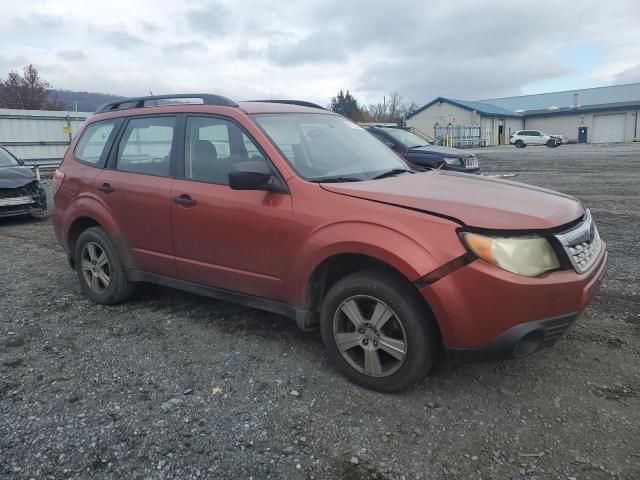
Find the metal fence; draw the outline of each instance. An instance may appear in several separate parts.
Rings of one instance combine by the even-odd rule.
[[[467,147],[476,147],[485,146],[485,140],[481,125],[450,125],[444,126],[436,125],[434,129],[435,144],[440,145],[462,148]]]
[[[27,164],[45,168],[49,165],[59,163],[72,139],[90,113],[86,112],[52,111],[0,109],[0,144]]]

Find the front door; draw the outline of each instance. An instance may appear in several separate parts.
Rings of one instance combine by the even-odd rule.
[[[131,254],[132,267],[138,270],[169,276],[176,276],[170,216],[170,193],[173,180],[170,176],[170,162],[174,137],[176,120],[175,116],[144,116],[129,119],[112,152],[106,168],[97,176],[94,184],[118,227],[120,235],[114,235],[114,240],[120,243],[124,250]]]
[[[285,271],[291,266],[284,260],[292,249],[290,232],[293,228],[291,195],[261,191],[232,190],[228,185],[228,170],[234,163],[251,160],[268,162],[266,157],[244,130],[235,122],[227,118],[211,116],[188,116],[186,122],[183,178],[176,180],[172,187],[172,219],[175,245],[174,249],[179,277],[188,281],[233,291],[275,299],[283,299],[282,280]]]
[[[587,143],[587,127],[579,127],[578,132],[578,143]]]

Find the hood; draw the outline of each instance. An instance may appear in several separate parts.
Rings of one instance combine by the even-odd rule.
[[[571,222],[584,215],[584,209],[581,203],[572,197],[542,188],[501,179],[438,171],[432,171],[377,180],[358,182],[321,184],[324,189],[334,193],[415,209],[454,219],[465,225],[481,228],[510,230],[547,229],[557,227]]]
[[[449,157],[460,157],[465,158],[471,156],[472,152],[454,148],[431,145],[426,146],[418,147],[410,149],[409,148],[409,152],[414,153],[437,154]]]
[[[15,166],[11,167],[0,167],[0,188],[19,188],[35,180],[34,174],[30,168],[26,166]]]

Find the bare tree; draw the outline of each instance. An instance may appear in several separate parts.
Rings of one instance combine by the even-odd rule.
[[[390,94],[389,99],[387,105],[387,114],[388,122],[398,122],[402,117],[401,111],[404,107],[402,103],[402,97],[399,92],[395,91]]]
[[[48,91],[50,84],[39,76],[37,69],[31,64],[23,68],[22,76],[18,71],[13,71],[9,72],[7,79],[0,81],[0,107],[17,109],[38,110],[50,106],[54,108],[61,106],[57,104],[49,105],[47,101]]]
[[[370,104],[368,106],[365,110],[370,116],[373,122],[388,123],[395,123],[400,124],[405,117],[417,109],[418,105],[412,101],[408,106],[403,103],[403,96],[398,92],[396,91],[391,93],[388,97],[385,97],[385,101],[380,103]]]
[[[371,104],[366,109],[371,118],[373,122],[384,122],[387,115],[385,104],[381,103]]]

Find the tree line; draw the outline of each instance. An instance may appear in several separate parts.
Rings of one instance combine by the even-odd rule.
[[[338,94],[332,98],[328,108],[334,112],[345,116],[356,122],[401,123],[404,118],[418,108],[418,105],[413,101],[408,105],[404,103],[402,95],[396,91],[391,93],[388,97],[384,97],[383,102],[369,104],[368,106],[360,105],[356,99],[349,91],[340,90]]]
[[[50,94],[51,86],[49,82],[41,77],[35,65],[30,64],[23,68],[22,73],[12,70],[6,79],[0,81],[0,108],[35,110],[64,110],[66,104]],[[341,90],[336,96],[332,97],[328,108],[332,111],[345,116],[354,121],[361,122],[401,123],[404,117],[417,109],[417,105],[413,101],[408,105],[404,103],[402,95],[397,91],[393,92],[381,102],[362,106],[348,90]]]
[[[7,78],[0,81],[0,108],[35,110],[64,110],[64,104],[57,100],[49,100],[49,90],[51,86],[45,79],[41,78],[38,71],[34,65],[30,64],[23,69],[22,73],[15,70],[10,71]]]

